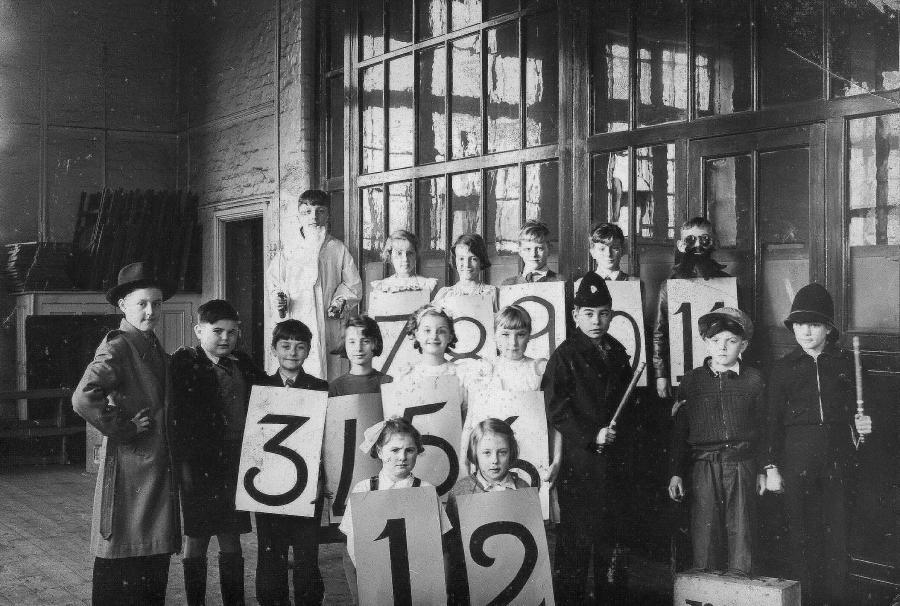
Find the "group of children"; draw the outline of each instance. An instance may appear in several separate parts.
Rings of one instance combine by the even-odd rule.
[[[618,543],[623,487],[613,471],[621,456],[611,418],[632,377],[632,364],[624,346],[608,334],[615,307],[605,281],[630,279],[619,267],[625,239],[619,227],[604,223],[591,231],[591,254],[598,266],[576,283],[571,313],[575,327],[546,361],[525,356],[531,329],[529,313],[515,305],[499,310],[494,321],[498,358],[473,365],[448,356],[456,341],[452,314],[439,304],[446,296],[497,294],[497,287],[482,282],[482,271],[490,265],[484,240],[477,234],[460,235],[452,249],[459,280],[409,317],[408,331],[420,360],[387,376],[372,367],[384,347],[378,325],[366,315],[345,317],[335,351],[349,361],[349,371],[328,383],[304,371],[304,363],[316,348],[314,331],[297,319],[282,320],[274,329],[270,349],[280,368],[269,377],[236,348],[241,320],[230,303],[213,299],[198,308],[197,347],[179,349],[168,361],[153,333],[161,303],[174,292],[171,286],[146,274],[141,263],[126,266],[106,298],[124,312],[123,324],[105,338],[72,398],[76,411],[108,436],[97,486],[92,533],[95,603],[163,603],[169,556],[180,549],[179,504],[184,523],[184,575],[188,604],[205,603],[209,538],[217,536],[223,603],[242,604],[244,571],[239,535],[251,531],[249,514],[235,511],[234,498],[241,439],[252,384],[326,391],[332,396],[379,392],[387,381],[422,386],[439,376],[457,376],[464,428],[460,448],[462,473],[440,513],[449,565],[448,596],[456,604],[466,600],[454,500],[460,494],[522,488],[526,484],[510,470],[519,449],[510,425],[467,408],[467,390],[543,391],[551,460],[540,475],[554,486],[559,509],[553,572],[556,600],[563,604],[586,604],[588,568],[593,560],[594,600],[622,604],[628,579],[609,573],[613,546]],[[795,573],[807,587],[841,583],[846,570],[846,470],[855,437],[871,433],[871,418],[854,415],[851,361],[838,347],[830,296],[814,283],[799,291],[785,324],[797,338],[798,348],[775,364],[769,380],[740,361],[754,330],[751,319],[739,309],[724,308],[702,316],[698,323],[710,357],[683,378],[674,414],[669,490],[672,500],[691,497],[694,567],[752,572],[753,492],[785,492]],[[327,496],[320,486],[314,518],[256,514],[259,547],[256,583],[259,604],[289,604],[288,575],[292,567],[296,603],[322,603],[324,588],[317,561],[319,524]],[[368,430],[362,449],[382,462],[381,473],[354,486],[353,492],[428,485],[412,473],[423,449],[421,435],[409,421],[393,417]],[[715,277],[725,273],[711,257],[713,233],[706,219],[694,219],[682,226],[674,277]],[[416,236],[400,231],[389,236],[384,253],[398,273],[372,286],[385,292],[435,289],[436,283],[415,274]],[[504,284],[565,280],[548,268],[549,230],[539,222],[528,222],[518,235],[524,271]],[[667,349],[659,317],[653,336],[658,395],[668,397]],[[351,512],[348,505],[339,529],[348,536],[345,568],[352,593],[356,594]],[[808,511],[822,500],[832,502],[814,521]],[[338,311],[329,307],[329,315],[341,315],[351,298],[340,298]],[[658,307],[665,316],[665,285]]]

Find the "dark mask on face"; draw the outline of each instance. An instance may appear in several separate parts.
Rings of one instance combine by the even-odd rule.
[[[711,258],[713,250],[711,242],[708,248],[689,248],[683,253],[676,251],[675,260],[676,262],[674,276],[680,278],[693,278],[695,277],[708,278],[715,276],[725,267]]]

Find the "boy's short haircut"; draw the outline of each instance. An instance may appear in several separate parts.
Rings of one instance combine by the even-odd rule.
[[[411,422],[402,417],[393,417],[385,421],[377,440],[370,450],[369,455],[375,459],[379,458],[378,450],[384,446],[394,435],[408,435],[412,437],[417,448],[418,454],[424,453],[424,446],[420,432],[413,426]]]
[[[301,321],[294,319],[287,319],[276,324],[273,330],[271,343],[271,347],[275,348],[279,340],[292,340],[304,342],[309,346],[311,344],[312,336],[311,330]]]
[[[464,245],[468,247],[470,252],[478,258],[482,270],[490,267],[491,263],[488,258],[487,246],[483,237],[478,234],[461,234],[454,242],[451,248],[451,264],[455,270],[455,250],[457,246]]]
[[[231,304],[224,300],[218,299],[213,299],[199,306],[197,310],[197,318],[198,324],[214,324],[221,320],[228,320],[236,322],[240,322],[240,317],[237,311]]]
[[[532,329],[532,320],[530,315],[521,305],[510,305],[501,309],[495,316],[495,329],[507,329],[512,330],[525,329],[530,333]]]
[[[386,238],[381,254],[382,260],[385,262],[390,262],[390,257],[393,247],[393,242],[396,240],[404,240],[410,243],[413,249],[414,254],[418,256],[420,244],[418,237],[410,231],[401,229],[393,232]]]
[[[313,206],[322,206],[330,209],[330,197],[328,193],[322,190],[314,189],[310,189],[301,193],[298,199],[298,206],[300,205],[307,204]]]
[[[518,232],[518,241],[531,241],[545,244],[550,242],[550,231],[548,227],[545,223],[535,220],[528,220]]]
[[[383,338],[379,327],[376,321],[367,315],[356,316],[348,317],[342,324],[342,330],[340,344],[330,353],[346,358],[348,358],[345,343],[347,329],[352,327],[361,329],[363,336],[373,340],[374,346],[373,352],[376,357],[381,355],[383,351]]]
[[[605,222],[594,225],[591,230],[590,239],[592,243],[602,243],[607,244],[618,238],[623,244],[625,240],[624,233],[618,225]]]
[[[494,418],[488,418],[476,424],[471,431],[467,448],[467,460],[478,469],[477,456],[477,451],[478,445],[485,434],[495,434],[506,438],[510,451],[510,456],[509,460],[511,465],[519,459],[519,447],[514,432],[509,424],[502,420]]]
[[[696,216],[683,222],[681,226],[681,231],[683,231],[694,228],[704,228],[713,233],[713,225],[709,219],[700,216]]]
[[[448,324],[450,335],[450,340],[447,349],[452,349],[458,341],[454,327],[453,320],[447,312],[442,308],[429,303],[422,306],[412,313],[406,323],[406,329],[408,338],[412,340],[414,348],[421,353],[422,349],[415,337],[415,333],[422,320],[427,316],[434,316],[444,318]]]

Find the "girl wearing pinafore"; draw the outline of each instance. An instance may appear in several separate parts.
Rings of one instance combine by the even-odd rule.
[[[479,295],[488,294],[492,295],[494,310],[497,310],[498,292],[497,286],[483,283],[483,271],[491,266],[488,256],[486,244],[482,236],[475,234],[464,234],[458,237],[451,248],[453,252],[453,266],[459,277],[459,281],[452,286],[441,288],[434,297],[433,303],[437,304],[447,297]]]
[[[437,284],[437,279],[421,276],[416,273],[419,248],[419,240],[416,235],[406,230],[396,230],[389,235],[384,244],[381,255],[384,262],[391,264],[395,273],[385,279],[372,281],[371,286],[371,291],[390,293],[414,291],[424,291],[432,294]]]

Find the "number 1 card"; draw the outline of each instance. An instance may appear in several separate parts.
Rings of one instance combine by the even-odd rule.
[[[319,478],[319,471],[327,405],[327,392],[280,387],[253,386],[245,426],[239,470],[236,503],[237,510],[274,513],[306,517],[314,517]]]
[[[665,283],[668,299],[670,374],[672,385],[678,385],[686,372],[700,365],[706,357],[706,348],[698,330],[697,320],[703,315],[721,307],[737,307],[737,297],[736,278],[695,279],[670,279]]]

